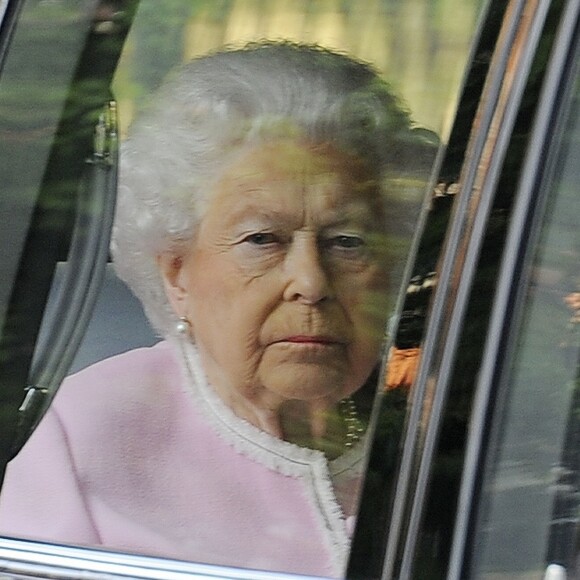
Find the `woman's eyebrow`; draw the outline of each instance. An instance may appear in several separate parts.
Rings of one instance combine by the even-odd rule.
[[[245,223],[249,224],[259,222],[272,226],[287,225],[289,220],[293,215],[289,212],[270,208],[266,210],[258,204],[251,204],[241,208],[237,211],[233,211],[228,218],[227,223],[234,225],[241,225]]]
[[[330,209],[320,213],[321,223],[327,228],[348,226],[354,223],[358,225],[369,226],[377,222],[377,218],[371,211],[368,204],[358,203],[353,203],[343,207]]]

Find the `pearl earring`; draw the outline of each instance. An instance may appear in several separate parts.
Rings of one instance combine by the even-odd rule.
[[[189,335],[191,325],[189,321],[186,317],[181,317],[175,325],[175,329],[178,335],[185,337]]]

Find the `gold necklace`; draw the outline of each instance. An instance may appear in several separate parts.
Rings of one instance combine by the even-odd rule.
[[[339,410],[345,424],[346,430],[344,446],[347,450],[353,447],[361,438],[365,430],[363,423],[359,416],[354,400],[350,397],[348,397],[339,401]]]

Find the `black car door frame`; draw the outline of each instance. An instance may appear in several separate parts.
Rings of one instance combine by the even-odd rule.
[[[58,111],[50,148],[35,199],[0,333],[0,403],[2,415],[0,439],[0,483],[7,462],[16,454],[48,406],[66,372],[82,336],[94,301],[108,254],[108,241],[114,207],[116,183],[116,130],[115,107],[111,102],[109,85],[138,2],[134,0],[100,0],[92,3],[88,12],[77,8],[76,31],[84,46],[70,78],[67,71],[52,81],[64,83],[60,90],[63,99],[53,104],[53,111]],[[33,2],[11,0],[7,4],[0,31],[0,107],[4,96],[9,112],[11,95],[17,91],[19,82],[34,79],[20,79],[18,62],[12,65],[10,59],[22,58],[24,52],[42,59],[31,18],[26,19],[35,7]],[[57,261],[71,260],[67,282],[61,286],[62,312],[54,318],[55,324],[46,332],[51,338],[40,352],[37,340]],[[4,118],[4,146],[10,147],[11,140],[22,142],[27,128],[13,127],[9,118]],[[32,194],[6,177],[4,195],[10,195],[16,203]],[[26,74],[37,74],[36,87],[43,87],[42,67],[26,67]],[[111,26],[103,27],[103,18],[111,18]],[[38,162],[32,152],[29,163]],[[38,99],[42,99],[42,91],[37,88]],[[63,34],[56,25],[53,32]]]

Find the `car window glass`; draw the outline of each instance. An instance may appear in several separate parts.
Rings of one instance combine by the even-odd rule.
[[[324,47],[344,52],[371,64],[387,80],[409,109],[415,124],[443,138],[449,130],[472,37],[467,31],[475,29],[481,1],[474,1],[452,8],[444,3],[431,7],[421,1],[406,8],[391,4],[353,2],[347,8],[334,2],[294,2],[291,9],[283,2],[254,3],[241,1],[224,3],[198,2],[193,7],[187,2],[169,2],[163,22],[157,18],[157,6],[143,1],[138,11],[113,86],[118,107],[121,136],[125,137],[132,121],[149,104],[159,86],[179,64],[225,46],[240,46],[265,39],[284,40],[319,44]],[[150,344],[155,341],[154,332],[145,323],[133,332],[126,325],[123,339],[106,340],[106,318],[120,325],[120,319],[114,315],[106,317],[95,315],[93,328],[96,334],[88,334],[72,370],[131,347]],[[405,214],[405,234],[398,242],[401,256],[405,256],[419,219],[428,173],[407,182],[401,211]],[[416,30],[423,30],[419,47],[415,39],[413,50],[405,48]],[[100,300],[110,305],[118,303],[103,296]],[[356,32],[362,29],[369,33],[363,38]]]
[[[3,188],[0,210],[3,220],[0,236],[0,246],[13,249],[2,257],[2,283],[0,291],[0,321],[3,321],[11,287],[10,281],[15,275],[31,215],[38,195],[52,140],[66,96],[66,89],[72,76],[90,25],[87,15],[88,2],[74,6],[44,6],[40,2],[37,11],[27,11],[22,17],[29,19],[28,26],[14,33],[12,44],[13,54],[4,62],[0,92],[3,137],[0,141],[0,153]],[[50,78],[45,78],[42,92],[37,88],[39,70],[52,70]],[[48,64],[47,57],[52,50],[62,55],[56,63]],[[55,34],[59,27],[66,28],[68,32],[65,36]],[[27,195],[18,194],[24,190]]]
[[[4,13],[5,13],[8,2],[8,0],[2,0],[2,2],[0,2],[0,23],[1,23],[4,17]]]
[[[481,4],[477,1],[401,2],[273,1],[236,0],[220,1],[142,1],[113,82],[113,92],[118,108],[122,140],[130,136],[132,123],[146,117],[154,102],[156,92],[183,62],[226,46],[238,46],[267,39],[319,44],[327,49],[346,53],[373,65],[409,110],[417,132],[429,145],[429,161],[416,172],[413,158],[392,183],[399,230],[387,239],[398,265],[391,273],[388,307],[392,313],[403,278],[403,266],[421,215],[430,174],[430,164],[435,162],[437,137],[446,141]],[[188,504],[189,494],[200,495],[176,485],[181,474],[172,467],[180,448],[169,446],[155,458],[142,455],[150,445],[158,445],[163,432],[171,442],[171,427],[178,423],[178,417],[164,418],[155,411],[166,405],[160,392],[145,402],[130,398],[123,415],[138,417],[144,445],[137,445],[137,438],[119,436],[108,452],[125,456],[125,464],[120,467],[121,485],[116,475],[99,483],[104,488],[92,488],[82,465],[91,457],[94,465],[106,460],[107,452],[95,459],[84,443],[71,453],[80,453],[72,469],[64,455],[50,460],[49,470],[62,463],[68,491],[62,481],[56,484],[59,497],[83,495],[84,485],[92,490],[78,506],[55,503],[48,522],[63,510],[63,528],[83,529],[75,536],[66,530],[55,538],[23,530],[15,535],[147,553],[207,562],[278,570],[268,546],[258,546],[245,556],[243,547],[229,561],[211,539],[216,529],[206,525],[208,538],[187,551],[195,541],[187,538],[188,523],[177,506]],[[151,328],[135,299],[110,270],[89,330],[70,372],[76,372],[104,358],[159,341],[159,333]],[[226,486],[212,501],[224,501],[217,511],[236,513],[228,498],[248,497],[238,493],[250,475],[236,474],[234,459],[220,481]],[[292,509],[269,497],[266,477],[251,496],[256,505],[243,508],[259,515],[260,528],[271,524],[261,510],[270,503],[278,509]],[[356,489],[340,484],[333,490],[339,503],[350,503],[349,517],[356,514]],[[357,430],[365,428],[349,405],[343,410],[347,436],[358,439]],[[135,536],[147,537],[141,545],[134,544],[123,531],[101,532],[102,521],[117,522],[111,529],[123,530],[125,525],[140,527]],[[119,414],[112,423],[96,421],[90,432],[123,433],[123,419]],[[330,528],[329,543],[344,553],[349,531]],[[352,253],[357,237],[340,233],[330,239],[344,252]],[[291,529],[268,529],[268,537],[274,537],[280,547]],[[299,563],[291,571],[337,573],[332,567],[308,569]],[[196,476],[204,489],[219,487],[218,482],[203,481],[203,465]],[[167,483],[167,495],[153,502],[151,492]],[[372,393],[370,398],[355,402],[364,415],[369,415]],[[328,497],[327,482],[317,482],[316,497]],[[350,467],[336,464],[335,480]],[[228,529],[216,544],[229,545]],[[159,527],[171,527],[162,539],[158,538]],[[234,529],[246,530],[232,518],[231,537]],[[130,512],[138,512],[140,523],[131,522]],[[304,540],[293,537],[286,540],[290,546]],[[252,247],[269,240],[251,238]],[[168,504],[172,523],[165,523]],[[314,515],[311,527],[322,525]],[[182,408],[172,410],[179,414],[188,406],[184,401]],[[105,5],[114,14],[115,2]],[[175,545],[187,546],[184,551],[174,550]],[[153,366],[146,376],[156,376]],[[118,380],[114,375],[101,382]],[[93,418],[99,415],[96,402]],[[211,466],[215,457],[206,457]],[[288,489],[288,498],[297,492]],[[62,422],[62,414],[52,418]],[[164,476],[163,469],[173,470]]]

